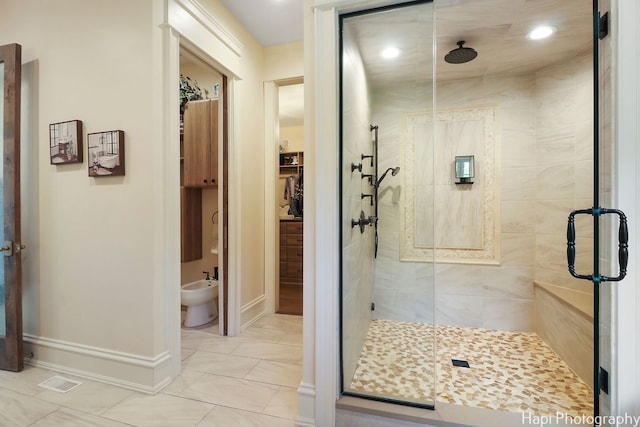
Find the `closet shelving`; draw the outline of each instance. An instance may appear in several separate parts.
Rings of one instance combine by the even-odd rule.
[[[300,151],[290,152],[280,153],[279,158],[279,169],[280,175],[298,175],[302,172],[304,165],[304,152]]]

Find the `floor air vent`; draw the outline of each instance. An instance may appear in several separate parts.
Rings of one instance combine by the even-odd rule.
[[[53,377],[48,379],[39,384],[39,386],[47,389],[62,393],[65,393],[80,385],[81,383],[77,381],[72,380],[58,376]]]
[[[470,366],[468,362],[466,360],[452,359],[452,362],[453,366],[459,367],[470,368]]]

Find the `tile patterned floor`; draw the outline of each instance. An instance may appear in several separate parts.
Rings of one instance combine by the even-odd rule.
[[[0,427],[98,426],[103,427],[144,426],[209,427],[222,426],[293,427],[297,409],[297,387],[301,379],[302,339],[302,316],[266,315],[237,337],[224,337],[217,335],[217,327],[210,325],[200,328],[182,330],[182,373],[159,394],[152,396],[68,375],[61,376],[80,381],[81,385],[64,394],[42,388],[37,385],[57,373],[28,365],[22,373],[0,371]]]
[[[420,402],[433,402],[435,392],[437,401],[509,412],[529,411],[539,415],[560,412],[575,416],[592,414],[593,391],[534,333],[522,333],[473,328],[437,326],[437,355],[435,367],[433,361],[433,326],[423,324],[382,320],[374,320],[371,324],[351,386],[353,390]],[[450,359],[460,359],[468,361],[470,368],[454,367]],[[434,368],[437,373],[437,388],[434,388]]]

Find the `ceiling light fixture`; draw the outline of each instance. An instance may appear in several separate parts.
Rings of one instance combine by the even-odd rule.
[[[533,40],[538,40],[546,38],[552,35],[556,30],[556,28],[551,26],[539,26],[530,32],[527,36],[528,39]]]
[[[401,52],[399,48],[393,47],[388,47],[386,48],[380,52],[380,56],[385,59],[392,59],[400,55]]]

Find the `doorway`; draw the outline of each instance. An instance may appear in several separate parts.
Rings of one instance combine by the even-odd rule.
[[[293,81],[278,85],[278,182],[276,192],[278,211],[277,237],[279,250],[275,252],[278,258],[275,262],[277,267],[276,293],[276,312],[282,314],[303,315],[303,245],[304,193],[304,83]]]
[[[196,142],[200,137],[190,138],[185,134],[191,131],[181,126],[180,159],[181,193],[181,285],[193,283],[210,278],[218,283],[217,295],[209,304],[208,310],[211,317],[218,316],[209,322],[193,327],[220,335],[228,335],[228,252],[227,237],[228,205],[228,138],[227,77],[185,47],[180,47],[181,102],[214,102],[215,112],[208,125],[210,141],[209,141],[211,177],[201,179],[192,175],[201,173],[200,168],[190,170],[195,163],[186,158],[190,153],[196,157],[201,157],[204,151],[198,148],[185,148],[185,144]],[[182,320],[186,316],[186,307],[182,307]],[[181,115],[185,107],[181,105]]]

